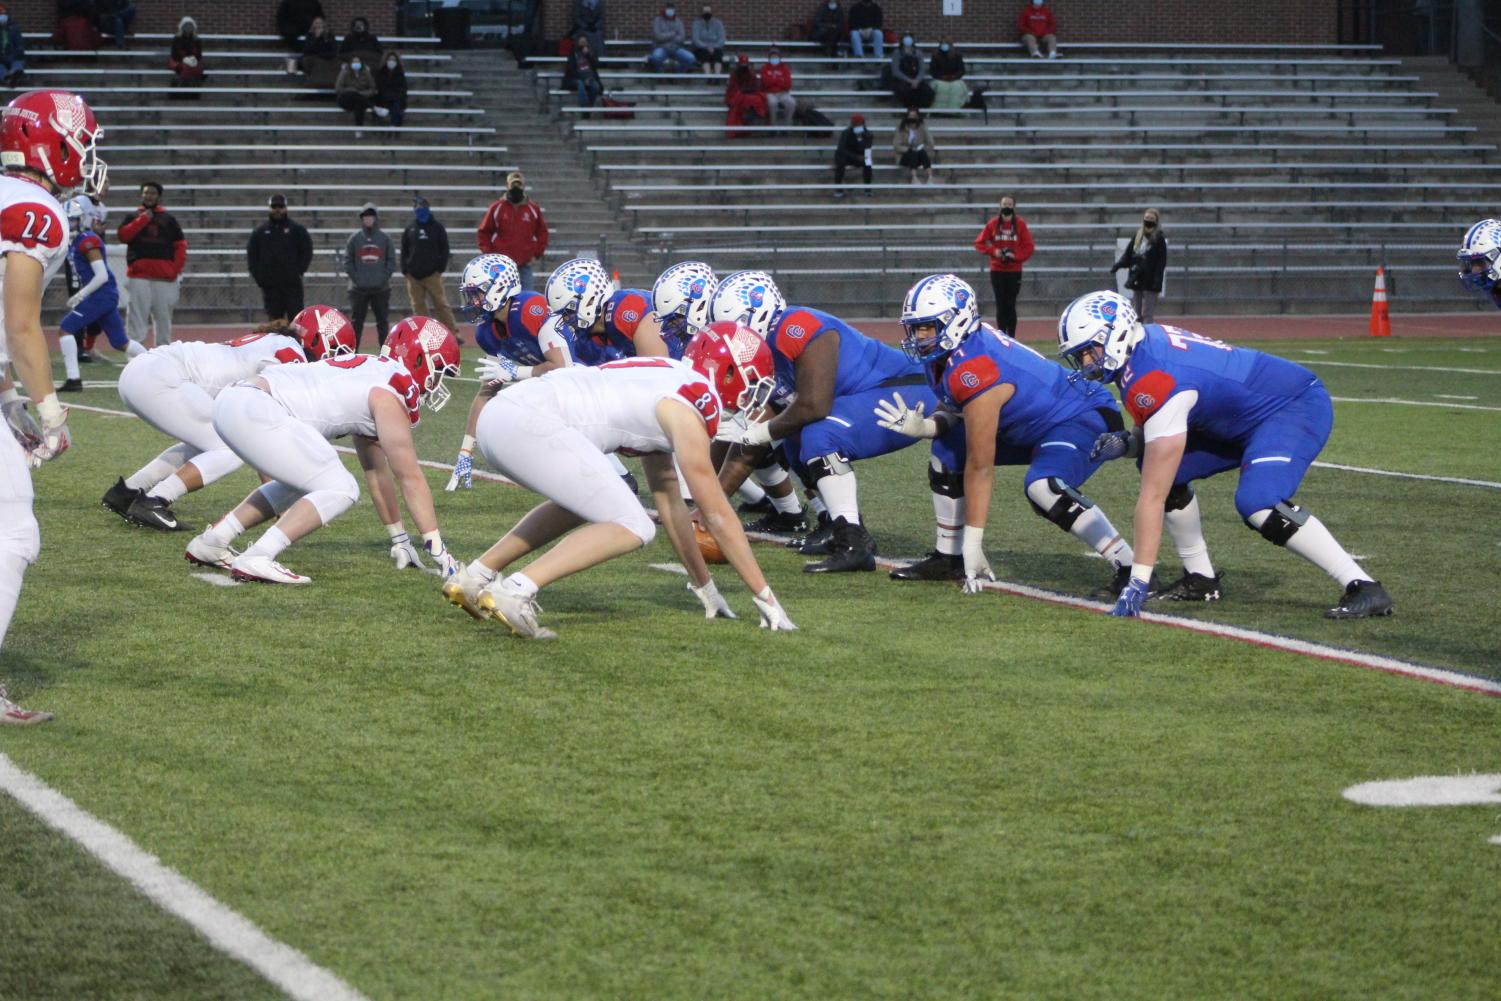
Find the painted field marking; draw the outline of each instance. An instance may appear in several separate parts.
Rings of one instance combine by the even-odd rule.
[[[1343,790],[1344,798],[1363,805],[1392,808],[1470,806],[1501,804],[1501,774],[1473,774],[1452,776],[1426,776],[1404,779],[1367,782]],[[1501,834],[1488,838],[1488,844],[1501,845]]]
[[[1353,398],[1333,396],[1332,401],[1342,403],[1374,404],[1400,405],[1496,412],[1501,412],[1501,407],[1459,403],[1443,403],[1432,401],[1419,401],[1396,398]]]
[[[1299,349],[1299,353],[1307,355],[1324,356],[1328,355],[1332,352],[1326,350],[1306,349]]]
[[[1442,394],[1435,394],[1436,398],[1463,401],[1474,401],[1480,397],[1468,395]]]
[[[688,572],[686,568],[678,563],[651,563],[648,567],[661,571],[674,574],[687,576]]]
[[[1493,489],[1501,489],[1501,482],[1394,471],[1381,469],[1315,461],[1312,465],[1317,468],[1359,473],[1405,479],[1436,482]]]
[[[1309,364],[1316,366],[1392,371],[1430,372],[1454,374],[1501,375],[1501,370],[1489,370],[1469,368],[1426,366],[1392,365],[1335,361],[1310,360]]]
[[[1484,348],[1462,347],[1455,349],[1461,353],[1483,354],[1488,353],[1488,349]]]
[[[36,776],[14,764],[8,756],[0,752],[0,787],[33,815],[73,841],[163,909],[193,927],[217,949],[248,966],[297,1001],[367,1001],[366,997],[333,973],[317,965],[295,949],[271,937],[246,918],[222,904],[184,876],[167,867],[119,831],[90,814]]]
[[[190,576],[214,586],[223,587],[232,587],[239,586],[243,583],[227,575],[207,572],[192,572]]]

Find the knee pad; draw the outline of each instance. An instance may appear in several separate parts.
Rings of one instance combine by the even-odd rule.
[[[828,476],[840,475],[853,472],[852,464],[843,456],[837,452],[811,458],[805,463],[808,475],[815,485],[819,481]]]
[[[1254,512],[1246,518],[1247,525],[1256,530],[1269,541],[1279,546],[1284,546],[1308,520],[1310,513],[1287,501],[1280,501],[1272,508]]]
[[[1074,523],[1085,511],[1094,506],[1093,501],[1056,477],[1049,478],[1034,481],[1026,487],[1025,493],[1029,502],[1036,513],[1068,532]]]
[[[783,466],[778,463],[774,455],[768,454],[767,458],[753,470],[752,476],[761,487],[768,489],[781,485],[789,479],[789,473]]]
[[[40,552],[40,531],[29,501],[24,503],[18,501],[0,504],[0,511],[4,516],[4,526],[0,530],[0,556],[11,556],[28,566],[36,562]]]
[[[303,492],[280,482],[273,480],[258,487],[258,492],[270,507],[276,515],[280,516],[294,503],[303,496]]]
[[[1165,500],[1165,511],[1170,512],[1183,510],[1194,500],[1195,496],[1190,484],[1185,483],[1173,486]]]
[[[614,519],[615,523],[620,524],[639,538],[642,546],[649,545],[654,539],[657,529],[655,524],[639,504],[634,504],[634,510],[625,515]]]
[[[962,499],[964,495],[964,476],[962,471],[951,471],[944,469],[936,459],[930,459],[928,474],[929,483],[931,492],[937,495],[953,499]]]

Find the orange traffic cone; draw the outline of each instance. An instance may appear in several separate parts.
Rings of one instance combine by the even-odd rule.
[[[1384,266],[1378,266],[1375,278],[1369,332],[1370,337],[1391,337],[1391,328],[1384,270]]]
[[[614,270],[612,273],[612,281],[619,287],[620,275],[618,270]]]

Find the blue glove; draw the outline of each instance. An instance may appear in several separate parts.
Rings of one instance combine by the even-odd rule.
[[[466,489],[472,489],[472,476],[473,462],[471,453],[465,450],[461,450],[456,460],[452,474],[444,489],[449,492],[453,492],[460,486]]]
[[[1138,617],[1141,613],[1143,603],[1148,594],[1149,586],[1148,582],[1132,577],[1127,585],[1121,592],[1114,607],[1109,614],[1118,617]]]
[[[1129,431],[1105,432],[1096,438],[1088,458],[1093,462],[1107,461],[1125,457],[1134,457],[1137,452],[1137,441],[1134,432]]]

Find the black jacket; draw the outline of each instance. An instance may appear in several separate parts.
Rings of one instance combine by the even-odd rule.
[[[1167,241],[1165,235],[1159,234],[1142,253],[1136,253],[1134,236],[1112,270],[1128,269],[1126,284],[1127,289],[1161,293],[1167,258]]]
[[[403,274],[418,279],[422,279],[434,274],[441,274],[447,270],[450,260],[450,248],[445,228],[435,218],[425,224],[413,220],[403,232],[400,250],[400,266]]]
[[[247,243],[247,260],[249,273],[254,281],[263,288],[299,283],[311,264],[313,253],[311,238],[306,228],[288,217],[279,223],[268,219],[254,229]]]
[[[840,135],[836,152],[836,159],[849,164],[863,163],[866,150],[870,149],[873,144],[873,136],[868,126],[863,133],[857,134],[853,126],[847,126]]]
[[[876,2],[864,3],[858,1],[850,8],[848,21],[851,31],[866,28],[881,29],[883,22],[883,11]]]
[[[948,54],[936,49],[929,61],[929,75],[937,80],[962,79],[966,71],[964,60],[961,54],[952,48]]]

